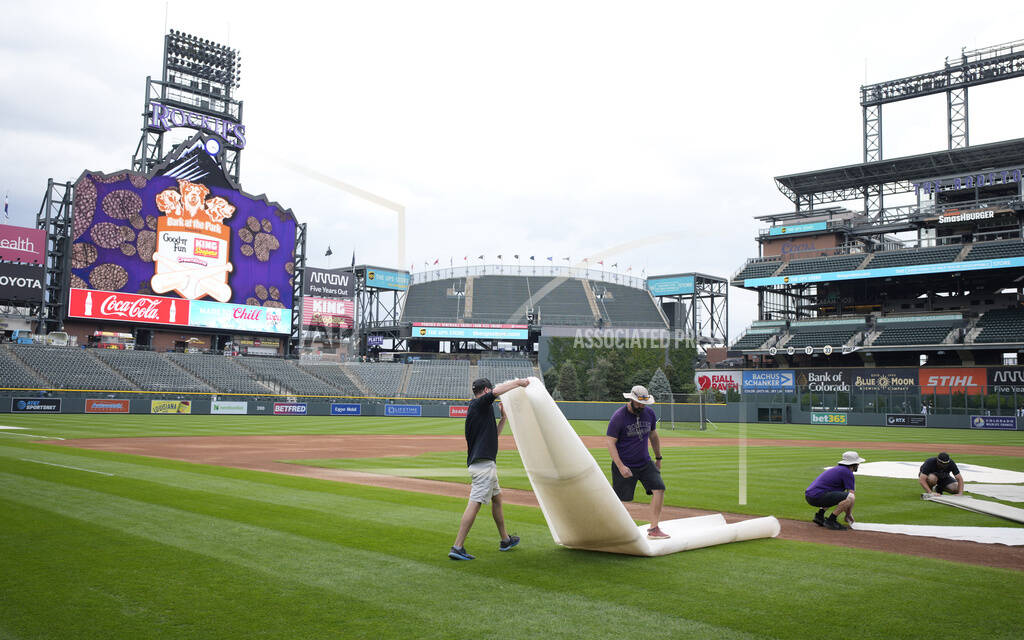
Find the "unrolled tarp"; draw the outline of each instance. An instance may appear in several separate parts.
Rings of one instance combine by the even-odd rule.
[[[663,521],[658,524],[671,538],[663,540],[651,540],[646,537],[646,526],[637,526],[615,494],[599,466],[539,380],[530,377],[531,384],[524,388],[517,388],[501,396],[511,429],[530,481],[555,542],[566,547],[642,556],[655,556],[730,542],[777,536],[780,530],[778,520],[771,516],[727,524],[722,514]]]

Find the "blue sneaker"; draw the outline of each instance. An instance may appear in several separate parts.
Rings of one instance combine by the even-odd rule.
[[[453,546],[449,552],[448,557],[454,560],[474,560],[475,556],[472,555],[467,552],[464,547],[457,548]]]
[[[499,551],[507,551],[518,545],[520,541],[520,537],[516,535],[509,535],[509,539],[506,541],[504,540],[500,541],[499,547]]]

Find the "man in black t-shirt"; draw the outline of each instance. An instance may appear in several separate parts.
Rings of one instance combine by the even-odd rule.
[[[484,377],[473,382],[472,389],[474,396],[468,407],[465,422],[465,435],[467,443],[467,466],[472,479],[472,486],[468,503],[461,520],[457,536],[448,556],[455,560],[472,560],[476,557],[468,553],[463,545],[482,505],[491,502],[492,514],[501,538],[499,551],[509,551],[519,543],[519,537],[507,534],[504,521],[500,488],[496,469],[496,457],[498,449],[498,437],[504,426],[506,418],[502,407],[500,423],[496,423],[493,408],[495,398],[516,387],[526,387],[529,383],[529,379],[518,379],[502,383],[495,387]]]
[[[945,451],[924,461],[919,470],[919,482],[928,494],[940,494],[944,492],[959,495],[963,495],[964,485],[963,478],[956,464]]]

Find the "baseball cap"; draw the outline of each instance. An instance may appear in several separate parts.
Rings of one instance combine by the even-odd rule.
[[[486,378],[480,378],[475,380],[472,384],[472,390],[474,394],[478,393],[485,388],[494,388],[490,380]]]
[[[630,399],[645,405],[653,404],[655,401],[653,397],[648,391],[647,388],[641,385],[635,385],[629,393],[623,393],[623,398]]]
[[[848,451],[842,454],[842,458],[837,464],[848,466],[858,464],[865,462],[865,459],[861,458],[856,451]]]
[[[940,452],[936,458],[939,465],[946,466],[951,463],[951,459],[948,453],[944,452]]]

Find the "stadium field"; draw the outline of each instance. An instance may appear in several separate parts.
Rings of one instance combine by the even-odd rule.
[[[499,553],[492,523],[482,514],[466,544],[479,560],[457,564],[446,557],[466,499],[42,443],[41,438],[133,438],[149,436],[355,435],[460,436],[462,421],[448,419],[218,416],[6,416],[0,430],[1,573],[7,578],[0,604],[0,637],[23,638],[393,638],[597,638],[636,634],[657,638],[799,638],[822,635],[894,638],[919,636],[924,625],[963,637],[1018,638],[1024,615],[1017,602],[1024,587],[1024,571],[782,539],[750,541],[651,559],[566,550],[554,544],[538,508],[508,504],[505,517],[524,542],[511,553]],[[705,431],[664,429],[669,505],[807,519],[811,512],[801,501],[802,488],[850,442],[874,443],[860,452],[868,460],[916,460],[946,449],[959,461],[1024,471],[1022,434],[959,430],[747,425],[748,504],[737,503],[738,424]],[[921,502],[907,481],[862,477],[857,483],[861,521],[1013,526],[969,513]],[[318,465],[465,482],[459,472],[463,454],[450,450],[418,455],[315,459]],[[498,466],[505,487],[529,488],[516,453],[503,450]],[[581,436],[601,435],[601,422],[574,423]],[[1001,453],[957,454],[960,448],[1006,445]],[[755,439],[792,440],[794,446],[757,444]],[[607,466],[607,451],[591,446],[601,466]],[[948,594],[955,606],[934,604],[939,592]]]

